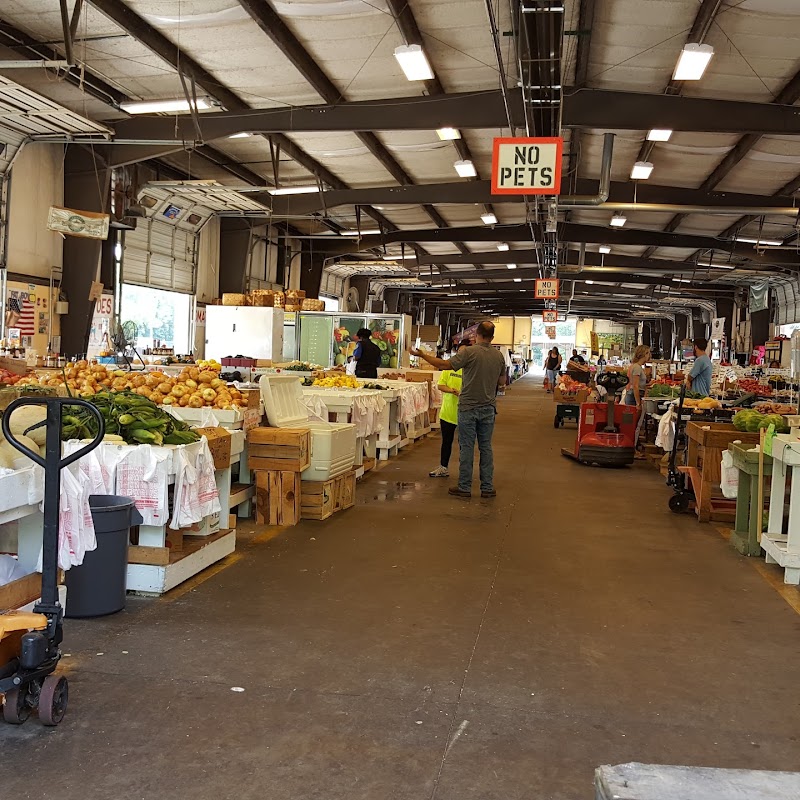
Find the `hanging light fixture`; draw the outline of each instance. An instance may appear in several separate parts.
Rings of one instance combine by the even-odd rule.
[[[673,80],[697,80],[701,79],[714,53],[714,49],[711,45],[691,43],[685,45],[680,55],[673,74]]]

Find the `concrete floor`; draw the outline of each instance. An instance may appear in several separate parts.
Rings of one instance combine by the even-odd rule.
[[[1,781],[3,797],[69,800],[188,798],[195,800],[406,800],[591,800],[596,765],[632,761],[800,771],[798,697],[800,619],[744,557],[738,556],[713,528],[667,511],[668,491],[657,473],[641,464],[623,471],[586,468],[560,457],[559,449],[573,442],[573,429],[553,430],[553,401],[542,393],[538,379],[526,378],[501,399],[495,441],[498,499],[464,501],[446,496],[447,481],[426,478],[437,462],[439,438],[416,445],[359,484],[357,507],[322,523],[306,522],[271,539],[245,532],[233,563],[192,588],[156,601],[133,598],[123,614],[91,621],[67,621],[66,646],[72,693],[68,716],[58,730],[43,729],[33,717],[23,728],[0,725]]]

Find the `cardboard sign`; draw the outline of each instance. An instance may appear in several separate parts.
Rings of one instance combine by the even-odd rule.
[[[553,278],[551,279],[537,279],[535,282],[535,299],[558,299],[559,295],[559,282],[557,278]]]
[[[545,310],[542,312],[543,316],[543,323],[548,324],[552,324],[557,322],[558,315],[556,310]]]
[[[561,186],[561,170],[563,139],[559,137],[531,138],[502,137],[494,139],[491,194],[546,195],[559,195]]]
[[[545,326],[545,333],[551,340],[555,339],[557,335],[555,326]]]

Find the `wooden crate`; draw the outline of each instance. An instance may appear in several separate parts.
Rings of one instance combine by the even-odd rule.
[[[256,524],[265,524],[285,526],[291,526],[296,525],[300,518],[301,485],[300,472],[272,470],[258,470],[256,474]]]
[[[257,427],[248,431],[248,469],[254,470],[303,472],[310,464],[310,429],[288,429]]]
[[[302,481],[301,518],[308,519],[324,520],[336,513],[353,506],[355,502],[356,470],[326,481]]]

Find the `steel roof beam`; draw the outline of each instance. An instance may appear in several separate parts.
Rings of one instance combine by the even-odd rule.
[[[720,184],[753,148],[764,134],[759,132],[749,132],[745,124],[737,132],[746,132],[699,187],[703,191],[710,191]],[[799,69],[783,88],[766,107],[773,105],[782,108],[791,107],[800,97],[800,71]],[[686,217],[686,214],[677,214],[665,227],[665,231],[675,231]],[[647,254],[652,254],[652,247]]]
[[[226,107],[226,111],[199,113],[199,121],[204,140],[209,141],[242,132],[273,134],[277,133],[432,130],[446,126],[481,129],[503,128],[508,126],[502,94],[497,90],[436,96],[419,96],[271,109],[250,109],[229,90],[223,88],[204,69],[181,53],[180,64],[194,75],[198,83]],[[586,88],[575,90],[567,86],[563,102],[563,126],[640,131],[659,126],[687,132],[751,133],[763,135],[800,134],[800,116],[792,105],[686,97]],[[115,126],[117,139],[172,143],[194,140],[196,134],[189,116],[166,117],[153,115],[118,121]],[[517,125],[523,122],[521,97],[513,91],[510,95],[512,117]],[[163,54],[175,57],[176,48],[170,44]],[[115,0],[94,0],[105,7],[115,4]],[[157,35],[154,45],[166,38],[152,29]]]
[[[274,213],[279,216],[305,214],[342,205],[355,205],[373,203],[381,205],[434,203],[447,204],[523,203],[522,195],[492,195],[490,180],[462,181],[405,186],[391,186],[274,197],[271,201]],[[612,181],[608,203],[629,203],[636,202],[648,204],[689,205],[724,208],[753,206],[778,208],[792,206],[796,201],[789,192],[768,196],[730,192],[712,192],[646,183],[635,186],[628,182]],[[580,179],[575,182],[575,193],[592,195],[598,192],[598,180]],[[603,210],[602,204],[593,210]]]

